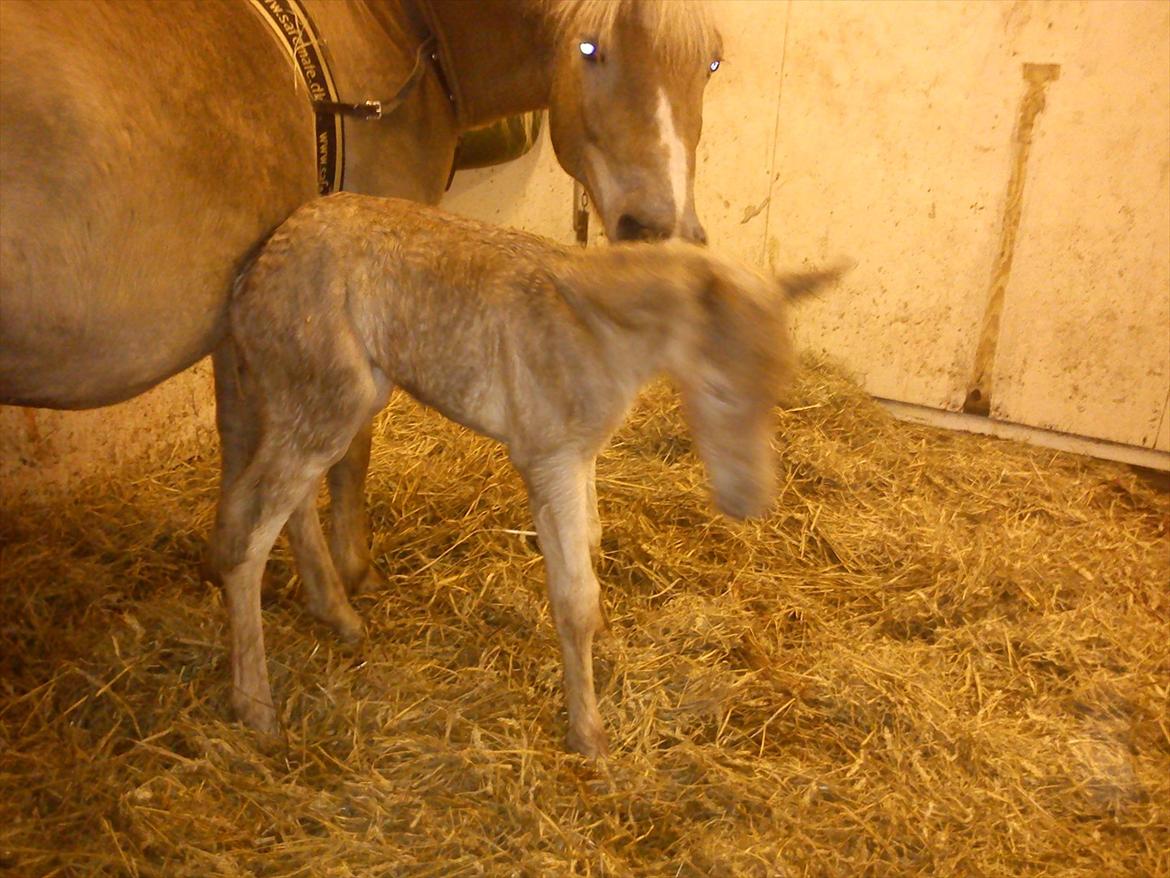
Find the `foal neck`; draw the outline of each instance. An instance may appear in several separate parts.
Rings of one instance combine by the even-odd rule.
[[[701,316],[698,309],[698,292],[707,275],[704,253],[692,245],[677,241],[658,244],[618,244],[582,253],[560,284],[560,293],[582,320],[592,327],[594,335],[609,349],[611,366],[638,389],[658,374],[672,372],[700,329]]]
[[[441,47],[442,59],[455,100],[460,127],[467,128],[483,125],[505,116],[543,108],[548,105],[552,71],[552,50],[540,20],[529,3],[516,0],[419,0]]]

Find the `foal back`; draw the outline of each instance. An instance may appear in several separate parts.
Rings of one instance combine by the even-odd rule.
[[[552,241],[523,232],[495,227],[401,199],[364,197],[343,192],[304,206],[277,231],[246,275],[232,307],[232,334],[248,341],[245,355],[257,361],[257,377],[274,376],[308,362],[339,362],[341,354],[372,369],[380,381],[395,384],[448,417],[482,433],[500,438],[502,419],[500,392],[518,369],[539,371],[543,381],[563,384],[568,395],[581,377],[564,369],[563,349],[581,343],[582,328],[556,290],[556,270],[579,254]]]

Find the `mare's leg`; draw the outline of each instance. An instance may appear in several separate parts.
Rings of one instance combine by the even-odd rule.
[[[359,641],[363,635],[363,625],[360,618],[349,603],[340,577],[327,548],[316,506],[316,491],[310,490],[293,511],[287,525],[288,536],[294,552],[304,589],[304,602],[309,613],[317,619],[333,628],[342,639],[351,642]]]
[[[251,460],[231,483],[224,481],[213,538],[213,563],[224,588],[231,630],[232,702],[236,714],[246,725],[263,733],[274,734],[277,723],[267,672],[262,625],[260,597],[262,575],[270,550],[290,513],[319,480],[323,466],[313,472],[308,461],[294,450],[276,448],[273,443],[262,443]]]
[[[604,626],[599,600],[600,590],[590,558],[590,524],[588,480],[589,465],[586,460],[543,461],[539,466],[526,468],[525,476],[541,548],[545,560],[550,602],[562,649],[569,726],[567,741],[569,748],[589,756],[602,756],[608,752],[608,744],[597,705],[593,679],[592,646],[594,634]]]
[[[376,590],[384,584],[384,580],[372,564],[370,548],[371,532],[364,489],[369,464],[372,439],[372,421],[366,421],[351,443],[344,456],[329,470],[327,479],[330,493],[331,529],[329,539],[330,552],[342,581],[350,593],[361,594]]]

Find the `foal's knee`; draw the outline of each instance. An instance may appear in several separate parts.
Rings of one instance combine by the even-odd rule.
[[[255,493],[230,490],[221,500],[209,553],[209,565],[212,571],[221,581],[224,574],[240,565],[246,558],[259,517],[259,498]]]
[[[600,605],[600,588],[595,576],[573,578],[570,582],[554,587],[551,596],[556,623],[559,629],[577,641],[588,640],[605,627]]]

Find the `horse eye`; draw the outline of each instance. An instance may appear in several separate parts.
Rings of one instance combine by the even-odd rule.
[[[721,62],[719,59],[716,59],[711,61],[709,65],[709,69],[710,73],[714,73],[719,69]]]
[[[598,48],[595,42],[588,40],[584,40],[579,43],[579,50],[583,56],[589,60],[594,61],[598,60]]]

